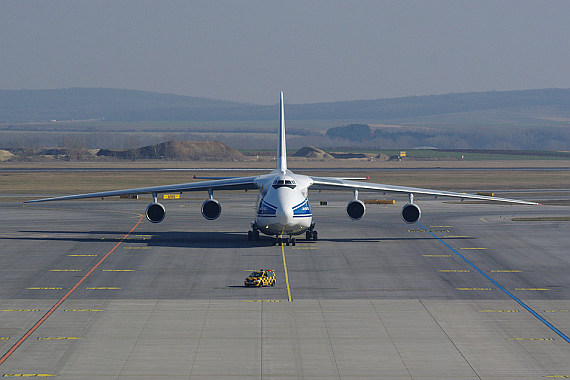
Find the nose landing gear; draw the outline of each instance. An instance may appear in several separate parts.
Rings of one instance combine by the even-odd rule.
[[[273,245],[276,245],[281,246],[284,244],[287,246],[291,245],[294,246],[296,245],[296,239],[290,236],[286,238],[281,236],[276,236],[273,240]]]

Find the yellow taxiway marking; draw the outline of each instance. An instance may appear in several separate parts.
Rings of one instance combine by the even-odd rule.
[[[447,226],[428,226],[431,228],[451,228],[454,226],[449,225]]]
[[[0,311],[7,312],[38,312],[41,310],[39,309],[2,309],[4,310],[0,310]]]
[[[6,336],[2,336],[1,335],[0,340],[8,340],[11,338]]]
[[[515,288],[516,291],[547,291],[552,289],[544,288]]]
[[[67,256],[71,257],[95,257],[99,255],[96,254],[71,254]]]
[[[448,233],[451,231],[447,230],[428,230],[412,229],[408,229],[408,232],[414,233],[412,232],[425,233],[439,233],[443,232]]]
[[[516,341],[551,341],[555,340],[554,338],[540,337],[538,338],[510,338],[507,340]]]
[[[52,269],[48,271],[59,272],[79,272],[82,270],[78,269]]]
[[[519,273],[523,271],[519,270],[492,270],[489,272],[496,273]]]
[[[133,272],[136,270],[124,269],[105,269],[101,271],[105,272]]]
[[[22,373],[18,374],[4,374],[3,377],[53,377],[58,375],[50,374],[25,374]]]
[[[486,223],[488,223],[488,221],[484,218],[480,217],[482,218],[479,218],[480,220]]]
[[[36,339],[41,340],[79,340],[84,338],[78,337],[39,337]]]
[[[546,378],[570,378],[570,375],[549,375],[547,376],[543,376]]]
[[[489,248],[473,247],[466,247],[464,248],[459,248],[462,250],[485,250]]]
[[[84,289],[91,290],[105,290],[122,289],[119,287],[87,287]]]
[[[545,313],[552,313],[565,312],[569,312],[569,310],[544,310]]]
[[[246,300],[243,302],[248,302],[252,303],[257,302],[269,302],[273,303],[280,302],[280,300]]]
[[[284,248],[283,244],[281,244],[282,252],[282,257],[284,269],[286,285],[288,294],[288,301],[291,302],[292,300],[291,294],[287,268],[285,254]]]
[[[63,287],[29,287],[25,289],[36,290],[56,290],[63,289]]]
[[[292,249],[301,249],[308,250],[315,249],[319,249],[318,246],[309,244],[305,245],[297,245],[292,247]]]
[[[105,310],[99,309],[65,309],[62,311],[67,312],[87,312],[85,311],[92,312],[101,312]]]
[[[442,272],[459,273],[467,273],[471,271],[469,270],[452,269],[450,270],[438,270],[438,272]]]
[[[447,236],[443,236],[443,238],[470,238],[470,236],[462,235],[445,235]]]
[[[452,257],[452,255],[438,254],[424,254],[421,256],[426,257]]]
[[[514,309],[512,310],[479,310],[479,312],[494,313],[519,313],[519,310]]]
[[[489,291],[493,289],[491,288],[456,288],[456,290],[467,291]]]
[[[124,249],[149,249],[152,248],[147,246],[141,247],[129,247],[125,246]]]

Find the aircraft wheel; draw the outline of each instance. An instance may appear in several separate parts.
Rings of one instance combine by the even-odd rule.
[[[253,235],[252,231],[248,231],[248,241],[251,241],[253,237]]]
[[[318,239],[318,235],[317,231],[313,231],[312,238],[313,241],[317,241]]]
[[[258,230],[255,230],[253,233],[253,239],[257,241],[260,240],[260,235]]]
[[[294,238],[291,239],[291,244],[292,246],[296,246],[296,239]]]
[[[312,236],[312,235],[311,231],[307,230],[306,233],[306,240],[311,240]]]

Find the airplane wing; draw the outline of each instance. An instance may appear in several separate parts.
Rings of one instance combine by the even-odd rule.
[[[454,192],[436,190],[383,184],[369,183],[347,180],[341,178],[325,177],[309,177],[314,181],[310,189],[323,190],[339,190],[339,189],[383,192],[387,192],[411,194],[422,194],[436,196],[454,197],[457,198],[484,200],[523,204],[534,205],[540,205],[539,203],[505,198]]]
[[[257,176],[243,177],[189,183],[128,189],[107,191],[48,198],[26,201],[23,203],[32,203],[52,201],[106,197],[130,194],[160,193],[173,192],[199,191],[218,190],[239,190],[258,189],[258,187],[254,182]]]

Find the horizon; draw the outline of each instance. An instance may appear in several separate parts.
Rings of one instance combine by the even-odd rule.
[[[315,104],[336,103],[385,100],[396,99],[401,99],[419,97],[424,97],[454,95],[476,94],[497,93],[522,92],[527,91],[560,90],[570,90],[570,87],[550,87],[546,88],[530,88],[514,90],[492,90],[470,91],[457,92],[437,93],[418,95],[413,94],[393,97],[373,98],[363,98],[346,100],[324,101],[318,101],[307,103],[297,103],[287,102],[287,92],[283,91],[285,99],[285,105],[308,105]],[[22,88],[18,89],[0,88],[0,91],[7,91],[22,92],[31,91],[62,91],[78,89],[91,90],[107,90],[126,91],[139,92],[162,95],[182,96],[181,97],[202,99],[225,102],[232,102],[244,105],[263,106],[271,106],[279,103],[279,99],[275,103],[267,104],[261,104],[245,101],[233,100],[222,98],[215,98],[197,95],[187,95],[174,93],[153,91],[138,89],[107,87],[83,87],[73,86],[75,87],[55,88]]]

